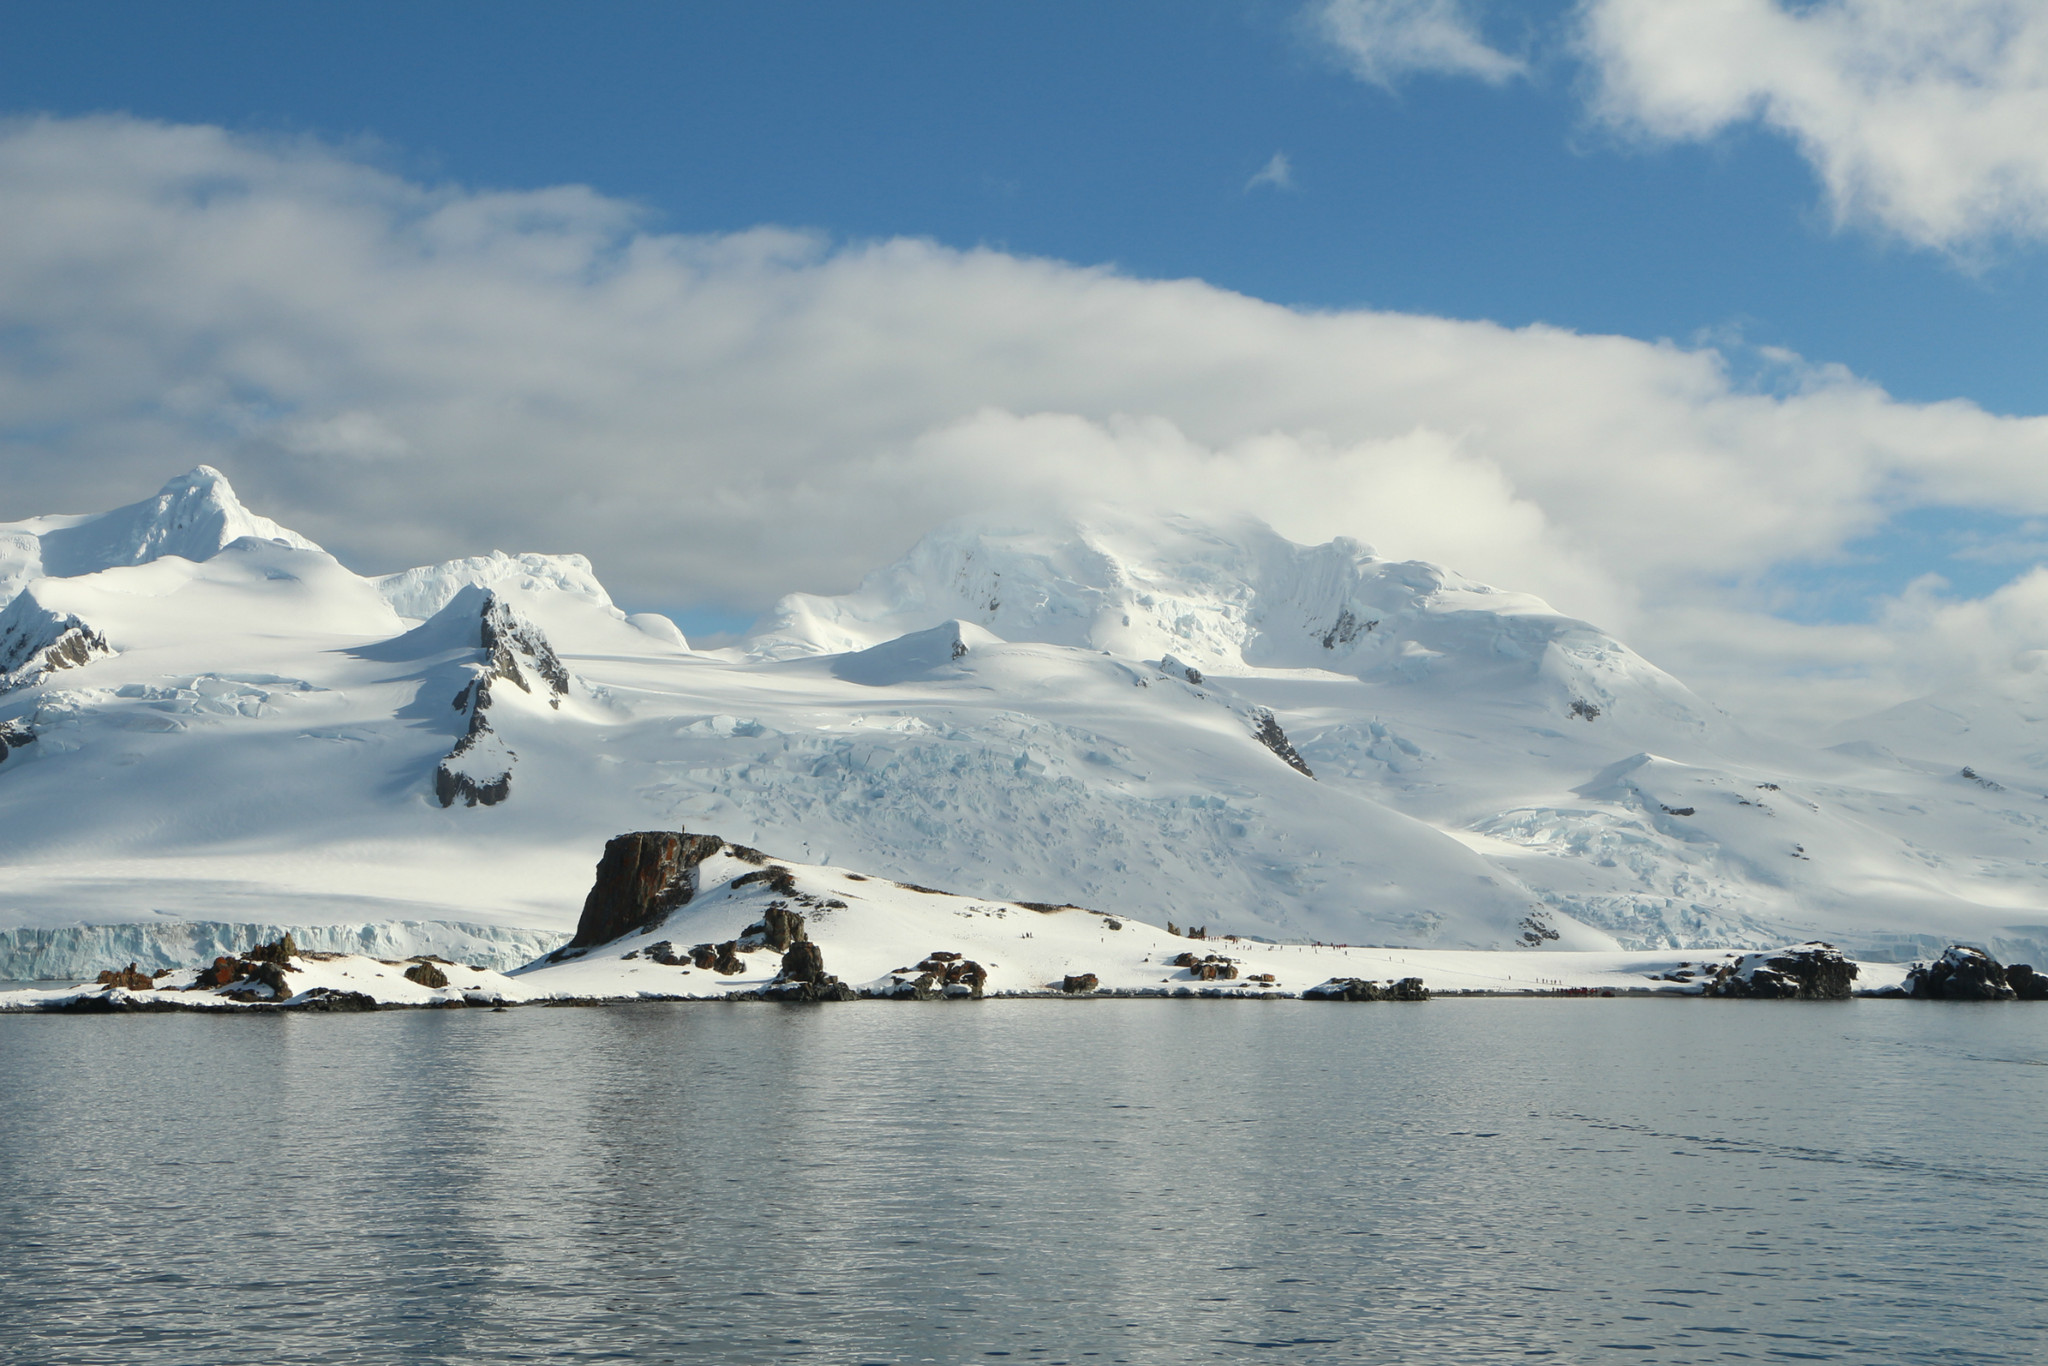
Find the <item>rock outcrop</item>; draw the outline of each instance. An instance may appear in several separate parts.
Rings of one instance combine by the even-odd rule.
[[[24,591],[0,609],[0,694],[36,685],[55,672],[84,665],[95,659],[115,653],[105,636],[76,616],[41,606],[31,591]]]
[[[742,951],[763,949],[786,954],[795,946],[809,939],[804,916],[790,908],[786,902],[778,900],[769,904],[760,920],[746,928],[737,941]],[[736,879],[732,885],[736,887],[746,879]]]
[[[131,962],[123,969],[101,971],[96,978],[98,984],[115,988],[133,991],[153,990],[155,983],[151,976],[140,971],[135,963]]]
[[[2048,1001],[2048,975],[2038,972],[2029,964],[2016,964],[2006,967],[2007,983],[2015,993],[2016,999],[2027,1001]]]
[[[1702,982],[1702,996],[1754,999],[1848,1000],[1859,969],[1829,944],[1817,941],[1787,949],[1742,955]]]
[[[1171,960],[1172,965],[1187,969],[1192,978],[1205,981],[1222,980],[1236,980],[1240,972],[1240,966],[1237,961],[1215,954],[1198,956],[1191,952],[1183,952]]]
[[[0,763],[4,761],[11,750],[21,749],[36,741],[36,733],[26,720],[11,719],[0,722]]]
[[[644,831],[620,835],[607,842],[572,941],[549,957],[556,960],[568,952],[607,943],[633,932],[658,926],[676,909],[688,903],[697,891],[697,867],[724,846],[719,837],[674,831]]]
[[[2005,967],[1983,950],[1968,946],[1955,945],[1946,949],[1941,958],[1932,963],[1916,963],[1908,974],[1902,994],[1913,999],[1959,1001],[2001,1001],[2018,999],[2018,993],[2010,983]]]
[[[1359,978],[1334,978],[1303,991],[1301,999],[1314,1001],[1357,1002],[1396,1001],[1409,1002],[1429,1000],[1429,992],[1421,978],[1409,977],[1395,981],[1379,983]]]
[[[1063,978],[1059,988],[1063,992],[1070,994],[1080,994],[1093,993],[1101,987],[1099,977],[1092,973],[1068,975]]]
[[[806,939],[793,942],[784,954],[778,975],[761,993],[764,999],[790,1003],[854,1000],[857,994],[851,988],[826,971],[822,951],[816,943]]]
[[[449,985],[449,978],[432,962],[423,960],[413,964],[406,969],[403,974],[405,978],[421,986],[433,989],[443,988]]]
[[[1288,738],[1270,709],[1261,708],[1253,713],[1254,737],[1278,757],[1304,776],[1314,778],[1313,772]]]
[[[541,631],[493,593],[483,592],[477,613],[479,646],[485,659],[453,701],[454,708],[466,716],[465,732],[436,767],[435,794],[444,808],[460,800],[467,806],[494,805],[509,797],[512,767],[518,756],[497,736],[487,714],[492,705],[493,683],[506,682],[533,696],[535,689],[555,709],[568,693],[570,676]],[[470,599],[460,594],[445,611],[468,611]]]

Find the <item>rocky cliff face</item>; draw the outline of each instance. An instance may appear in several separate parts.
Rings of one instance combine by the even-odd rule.
[[[74,615],[45,608],[32,593],[22,592],[0,612],[0,693],[36,685],[54,673],[115,653],[103,634]]]
[[[688,834],[681,831],[644,831],[619,835],[607,843],[573,938],[561,953],[601,945],[638,930],[658,926],[672,911],[688,903],[696,892],[695,869],[725,845],[717,836]]]
[[[486,714],[492,706],[492,685],[504,681],[556,708],[569,691],[570,675],[539,628],[526,620],[494,593],[484,590],[464,590],[443,611],[451,614],[475,611],[477,645],[485,657],[468,684],[453,700],[454,708],[465,716],[465,731],[448,755],[438,763],[435,776],[435,793],[443,808],[461,800],[466,806],[495,805],[509,797],[515,754],[496,733]]]

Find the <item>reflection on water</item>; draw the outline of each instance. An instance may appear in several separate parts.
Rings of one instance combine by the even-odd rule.
[[[698,1005],[326,1016],[0,1017],[0,1357],[21,1362],[336,1361],[1040,1362],[1650,1360],[2035,1361],[2048,1308],[2048,1184],[2036,1157],[2048,1105],[2048,1010],[1918,1005],[1493,1000],[1410,1007],[1119,1001],[796,1007]]]

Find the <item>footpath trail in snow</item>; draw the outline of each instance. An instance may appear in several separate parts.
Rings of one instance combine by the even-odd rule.
[[[1931,957],[1951,942],[1979,943],[2005,959],[2048,960],[2048,757],[2023,680],[1845,725],[1822,749],[1760,740],[1598,627],[1430,564],[1385,560],[1352,540],[1300,547],[1262,526],[1104,513],[1020,527],[989,521],[943,528],[843,597],[789,596],[737,647],[697,652],[665,617],[621,611],[581,556],[492,553],[372,579],[241,505],[220,473],[202,467],[125,509],[0,525],[0,979],[184,966],[258,925],[328,950],[513,966],[572,934],[594,851],[619,830],[713,829],[812,866],[870,868],[982,901],[1012,896],[1265,939],[1407,946],[1397,951],[1702,955],[1825,938],[1869,962]]]

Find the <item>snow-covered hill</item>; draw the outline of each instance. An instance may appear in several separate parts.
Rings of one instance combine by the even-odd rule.
[[[739,648],[694,652],[666,618],[620,612],[581,556],[492,554],[368,579],[240,505],[219,473],[201,468],[117,513],[0,525],[0,972],[82,972],[113,942],[146,967],[186,961],[199,924],[306,928],[313,942],[384,942],[504,965],[572,928],[596,850],[623,829],[708,828],[768,848],[974,895],[1024,896],[1272,938],[1451,947],[1739,948],[1827,936],[1869,957],[1903,957],[1960,938],[2036,959],[2048,945],[2048,803],[2031,767],[1923,742],[1908,763],[1865,740],[1802,753],[1765,745],[1597,627],[1423,563],[1384,561],[1353,541],[1303,548],[1262,527],[1102,514],[1043,526],[949,526],[842,598],[792,595]]]

